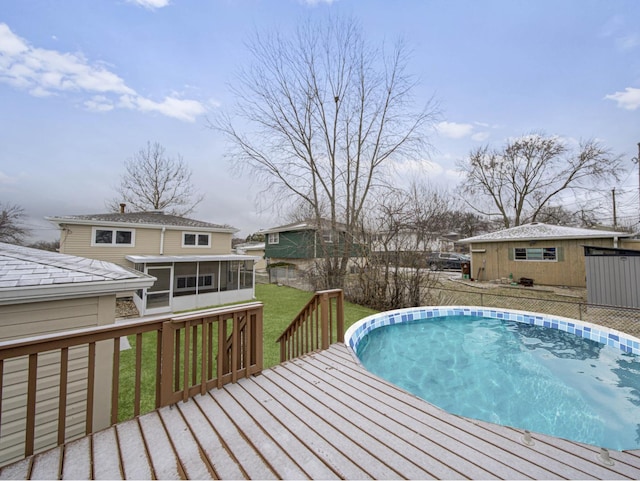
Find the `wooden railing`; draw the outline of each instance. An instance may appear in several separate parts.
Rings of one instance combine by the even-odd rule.
[[[344,304],[343,291],[339,289],[316,292],[313,298],[309,301],[276,341],[280,344],[280,361],[283,362],[316,350],[327,349],[332,342],[344,342]]]
[[[135,338],[135,360],[133,364],[133,389],[130,385],[124,397],[132,400],[132,418],[143,412],[143,394],[154,399],[148,410],[172,404],[213,388],[261,372],[263,365],[263,307],[261,303],[250,303],[146,321],[134,321],[102,327],[89,328],[0,343],[0,416],[10,411],[15,418],[15,402],[21,402],[19,422],[24,422],[24,428],[14,428],[24,439],[24,450],[19,455],[28,456],[39,450],[53,446],[43,446],[36,433],[44,430],[37,426],[37,415],[42,416],[42,406],[44,395],[40,392],[45,374],[41,374],[43,357],[55,361],[46,363],[47,379],[53,378],[57,400],[52,417],[57,411],[57,432],[52,440],[54,445],[105,427],[94,421],[101,416],[112,424],[124,420],[119,408],[123,398],[121,388],[126,383],[120,373],[125,371],[121,358],[121,337]],[[78,394],[71,381],[78,383],[78,361],[81,365],[81,385],[87,387],[80,395],[84,420],[80,419],[85,428],[74,436],[69,426],[71,418],[78,419],[78,408],[69,399],[73,396],[77,404]],[[97,399],[105,393],[104,378],[111,378],[110,399]],[[2,404],[12,389],[19,393],[7,401],[11,407]],[[12,460],[5,456],[0,465]],[[111,376],[103,376],[105,369],[111,372]],[[7,420],[0,417],[0,426]],[[0,430],[0,441],[5,433]],[[106,414],[97,410],[110,410]]]

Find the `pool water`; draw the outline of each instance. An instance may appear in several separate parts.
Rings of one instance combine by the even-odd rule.
[[[368,370],[449,412],[464,416],[618,450],[640,448],[640,357],[563,331],[513,321],[471,316],[445,316],[383,326],[368,332],[357,346],[357,356]]]

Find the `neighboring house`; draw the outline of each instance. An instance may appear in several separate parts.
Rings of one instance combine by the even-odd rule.
[[[586,286],[585,259],[583,246],[588,245],[596,247],[624,247],[632,249],[640,249],[640,242],[632,240],[633,234],[622,232],[578,228],[552,225],[540,223],[531,223],[495,232],[460,240],[460,244],[470,245],[471,263],[471,277],[481,280],[496,280],[528,278],[533,280],[535,284],[582,287]]]
[[[236,229],[230,226],[214,224],[163,213],[159,211],[124,213],[119,213],[46,217],[61,228],[60,252],[113,262],[152,275],[158,279],[153,288],[138,290],[128,294],[132,296],[141,315],[155,314],[185,310],[232,302],[254,299],[254,267],[255,257],[232,254],[231,241]]]
[[[115,323],[116,293],[147,288],[153,285],[155,278],[112,263],[7,244],[0,243],[0,342],[87,327],[108,325]],[[5,379],[2,401],[0,449],[0,464],[24,457],[23,446],[25,427],[26,382],[17,381],[17,373],[27,369],[27,359],[18,359],[4,362],[3,372]],[[47,399],[58,397],[59,352],[39,356],[40,373],[48,370],[42,366],[51,366],[50,374],[38,378],[35,450],[55,446],[57,442],[57,403],[54,409]],[[74,353],[70,351],[69,371],[73,381],[67,393],[67,434],[84,436],[86,404],[86,366],[74,358]],[[94,398],[94,428],[99,429],[110,426],[110,404],[112,345],[97,344],[96,348],[97,394]]]
[[[298,270],[307,270],[313,268],[317,260],[325,256],[325,249],[330,249],[329,254],[340,251],[344,241],[344,229],[332,230],[329,221],[323,221],[318,224],[315,220],[305,220],[305,221],[293,223],[260,231],[265,237],[265,255],[268,267],[275,264],[281,265],[286,264],[294,267]],[[351,257],[358,257],[359,246],[354,246],[351,253]]]
[[[435,252],[455,252],[460,250],[457,245],[457,241],[461,236],[456,233],[451,233],[443,234],[432,232],[422,232],[417,229],[406,228],[395,232],[380,232],[376,233],[371,236],[371,252],[381,254],[400,252],[405,253],[413,253],[422,256],[426,259],[426,253]]]
[[[255,265],[257,271],[262,271],[266,270],[265,247],[265,242],[259,243],[248,243],[240,244],[236,245],[235,250],[237,254],[254,256],[259,258]]]

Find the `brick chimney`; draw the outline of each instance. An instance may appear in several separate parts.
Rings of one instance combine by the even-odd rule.
[[[120,208],[120,213],[125,213],[126,205],[126,203],[121,203],[119,204]]]

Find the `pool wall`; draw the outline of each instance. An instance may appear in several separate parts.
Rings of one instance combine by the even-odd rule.
[[[353,324],[345,333],[345,344],[357,353],[358,344],[366,334],[375,329],[383,326],[445,316],[471,316],[500,319],[507,321],[513,321],[560,330],[619,349],[624,352],[640,355],[640,339],[618,331],[579,320],[537,313],[507,309],[501,309],[471,306],[440,306],[436,307],[417,307],[383,312],[369,316]]]

